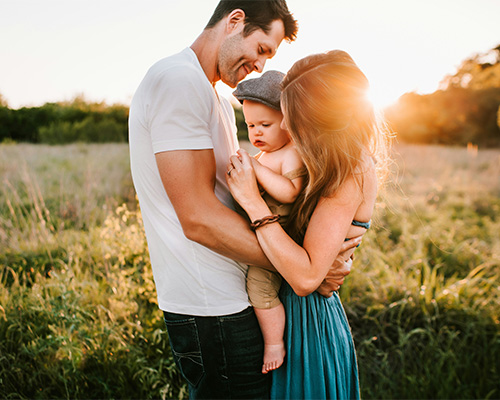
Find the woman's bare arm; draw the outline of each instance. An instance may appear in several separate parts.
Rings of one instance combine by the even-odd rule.
[[[355,214],[362,200],[358,187],[352,178],[340,188],[334,197],[322,198],[319,202],[310,220],[302,247],[295,243],[285,232],[278,223],[268,224],[258,228],[256,232],[260,245],[271,262],[298,295],[306,295],[317,289],[324,279],[340,251]],[[243,154],[242,163],[237,159],[232,159],[237,171],[233,173],[228,181],[234,197],[238,200],[249,216],[251,220],[259,219],[269,214],[270,210],[255,189],[256,184],[251,182],[253,171],[249,157]]]
[[[234,260],[249,264],[265,266],[271,266],[263,252],[253,232],[249,229],[248,222],[241,216],[221,203],[214,193],[215,179],[215,159],[212,150],[182,150],[157,153],[156,159],[160,175],[167,194],[176,212],[186,237]]]

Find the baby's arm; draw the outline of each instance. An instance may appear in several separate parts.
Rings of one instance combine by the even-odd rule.
[[[265,191],[273,198],[281,203],[286,204],[294,202],[303,187],[304,181],[304,177],[298,177],[293,179],[289,179],[281,174],[274,171],[270,168],[267,167],[257,160],[252,157],[252,162],[258,182]],[[290,149],[287,153],[281,166],[281,170],[283,174],[299,168],[303,167],[303,163],[300,157],[294,149]]]

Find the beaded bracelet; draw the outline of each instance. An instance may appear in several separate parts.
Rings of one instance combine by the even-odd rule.
[[[276,214],[274,215],[270,215],[257,220],[253,221],[250,225],[251,230],[255,231],[258,228],[262,226],[267,224],[276,222],[280,219],[280,215]]]

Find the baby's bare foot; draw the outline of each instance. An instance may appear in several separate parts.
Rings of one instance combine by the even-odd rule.
[[[264,362],[262,368],[262,373],[266,374],[270,371],[279,368],[283,363],[286,352],[285,353],[284,343],[273,345],[265,345],[264,354]]]

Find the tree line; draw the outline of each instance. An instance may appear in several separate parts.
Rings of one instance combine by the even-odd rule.
[[[446,90],[440,90],[428,95],[421,95],[414,93],[409,93],[402,96],[395,105],[385,109],[385,116],[398,141],[406,143],[457,145],[466,145],[470,143],[484,147],[500,147],[500,88],[475,89],[463,88],[450,88]]]
[[[429,144],[464,145],[471,143],[485,147],[500,147],[500,45],[484,53],[474,55],[464,60],[455,73],[444,78],[438,91],[428,94],[408,93],[400,97],[396,103],[383,111],[389,126],[400,142]],[[7,141],[58,144],[74,142],[126,142],[128,137],[128,107],[124,105],[107,105],[103,103],[88,103],[80,96],[69,102],[47,103],[40,107],[25,107],[18,109],[10,109],[0,94],[0,142]],[[234,106],[239,139],[247,138],[247,132],[241,108]]]
[[[0,141],[9,141],[54,144],[61,144],[75,142],[122,142],[127,141],[128,107],[121,105],[113,105],[109,106],[104,103],[88,103],[80,96],[69,102],[47,103],[40,107],[25,107],[18,109],[10,109],[5,103],[0,105]]]
[[[81,96],[67,102],[47,103],[39,107],[25,107],[18,109],[10,109],[4,98],[0,95],[0,142],[24,142],[50,144],[63,144],[75,142],[126,142],[128,138],[128,123],[129,107],[120,104],[108,105],[104,103],[89,103]],[[247,138],[246,126],[241,108],[237,107],[235,111],[239,139]]]
[[[450,145],[464,145],[471,143],[485,147],[500,147],[500,45],[484,53],[476,54],[462,62],[455,74],[446,76],[441,83],[439,90],[431,94],[422,95],[414,93],[408,93],[400,97],[397,103],[385,110],[385,116],[400,142],[445,144]]]

